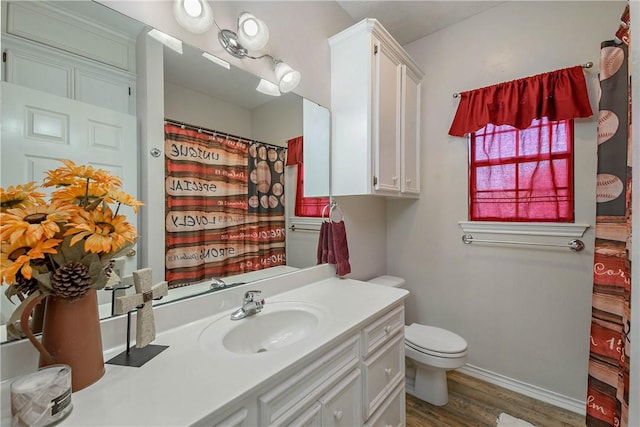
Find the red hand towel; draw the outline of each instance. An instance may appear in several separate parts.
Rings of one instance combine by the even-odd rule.
[[[332,222],[331,230],[332,240],[330,243],[333,247],[336,263],[336,272],[338,276],[343,276],[350,273],[351,269],[349,261],[349,253],[345,225],[343,220],[339,222]]]
[[[324,232],[322,236],[322,250],[321,259],[322,263],[327,263],[328,261],[328,246],[329,248],[328,233],[329,223],[325,221],[324,221],[322,225],[323,228],[324,226]]]
[[[333,236],[333,227],[334,221],[329,221],[327,227],[327,233],[328,247],[327,262],[330,264],[336,264],[336,260]]]
[[[326,262],[326,259],[323,260],[323,252],[327,253],[325,249],[327,240],[326,237],[326,221],[322,221],[319,233],[319,238],[317,248],[317,264],[321,264]]]

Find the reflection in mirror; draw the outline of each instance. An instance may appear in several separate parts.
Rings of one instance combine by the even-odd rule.
[[[149,30],[146,26],[93,1],[33,2],[15,2],[23,8],[11,8],[13,2],[2,1],[2,47],[8,58],[2,69],[2,110],[4,115],[23,100],[20,94],[27,93],[34,98],[49,99],[50,105],[42,111],[55,111],[55,106],[69,101],[88,109],[95,107],[111,113],[116,110],[127,120],[132,117],[135,136],[136,87],[135,42],[137,36]],[[164,93],[166,118],[275,145],[286,146],[286,140],[303,134],[302,115],[302,98],[292,93],[274,97],[255,91],[261,79],[233,66],[228,70],[203,57],[201,50],[185,45],[183,56],[164,48]],[[296,252],[296,263],[224,278],[226,284],[240,284],[314,265],[317,235],[296,236],[292,244],[287,234],[287,253]],[[17,172],[21,183],[25,177],[36,176],[36,181],[41,182],[38,173],[51,168],[48,162],[40,164],[10,158],[14,154],[5,150],[5,133],[9,127],[3,117],[1,154],[3,165],[11,163],[22,170]],[[76,50],[73,41],[83,41],[88,29],[101,31],[101,40],[123,49],[110,57],[103,56],[105,49],[92,48],[82,50],[82,42]],[[153,303],[161,303],[211,291],[210,281],[202,284],[172,289],[167,297]],[[289,201],[285,215],[287,219],[293,215],[293,201],[295,197],[295,174],[286,167],[285,174],[285,198]],[[7,27],[7,16],[17,11],[28,17],[31,27],[13,30]],[[125,287],[131,271],[138,267],[135,255],[119,262],[118,271]],[[100,293],[101,317],[108,317],[111,313],[110,303],[116,292],[104,290]],[[15,307],[2,296],[0,314],[4,323]],[[125,184],[135,189],[138,185],[136,177],[139,169],[134,163],[133,177],[124,176]],[[5,96],[6,84],[21,88],[13,99]],[[99,158],[86,153],[88,163],[101,165]],[[121,154],[120,158],[136,158],[136,147],[126,147],[134,148],[130,154]],[[73,140],[75,134],[63,126],[61,132],[68,132]],[[53,157],[69,157],[64,152]],[[62,46],[73,46],[66,50]]]

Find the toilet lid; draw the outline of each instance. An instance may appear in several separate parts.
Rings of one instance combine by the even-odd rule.
[[[417,349],[421,348],[430,351],[447,354],[452,354],[461,353],[467,350],[467,343],[463,338],[456,334],[447,330],[441,328],[413,323],[409,326],[405,326],[405,340],[413,347]]]

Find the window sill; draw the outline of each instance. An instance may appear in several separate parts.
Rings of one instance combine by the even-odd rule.
[[[462,221],[457,222],[465,233],[480,233],[503,234],[518,235],[549,236],[582,237],[590,225],[586,224],[566,223],[522,223],[500,222]]]

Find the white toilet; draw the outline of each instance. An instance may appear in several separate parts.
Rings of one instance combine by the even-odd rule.
[[[448,395],[446,371],[462,367],[467,361],[467,342],[457,334],[441,328],[413,323],[405,328],[405,356],[412,361],[415,368],[415,379],[412,389],[408,383],[407,392],[422,400],[438,406],[445,405],[448,401]],[[405,280],[398,277],[385,275],[369,280],[370,283],[381,285],[397,287],[404,287]],[[411,368],[407,365],[408,379],[410,383]]]

